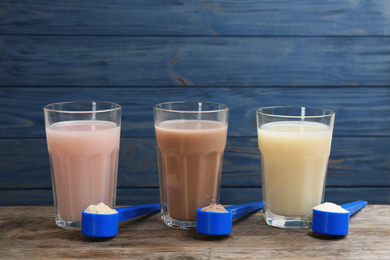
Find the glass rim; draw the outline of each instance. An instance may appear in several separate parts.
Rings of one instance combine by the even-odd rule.
[[[266,107],[262,107],[256,110],[256,114],[259,115],[263,115],[272,117],[289,118],[299,119],[300,118],[316,118],[331,117],[335,115],[335,112],[332,110],[324,108],[316,107],[296,106],[270,106]],[[285,109],[301,109],[302,111],[302,108],[320,111],[325,111],[326,113],[327,114],[317,115],[292,115],[276,114],[272,114],[264,112],[262,112],[262,110],[269,109],[280,109],[278,108]]]
[[[63,102],[59,102],[48,104],[44,106],[44,110],[49,112],[70,113],[101,113],[114,111],[123,109],[122,108],[122,106],[116,103],[103,101],[67,101]],[[63,110],[59,109],[49,108],[51,106],[65,104],[71,104],[74,103],[82,103],[87,104],[87,103],[91,104],[95,103],[96,104],[109,104],[115,106],[109,109],[85,110]]]
[[[158,103],[152,107],[156,110],[168,112],[181,113],[214,113],[226,111],[230,110],[229,106],[219,103],[213,102],[193,101],[174,101],[170,102],[166,102]],[[170,109],[158,107],[159,106],[170,104],[186,104],[184,103],[193,104],[200,104],[216,105],[222,107],[221,109],[205,110],[182,110]]]

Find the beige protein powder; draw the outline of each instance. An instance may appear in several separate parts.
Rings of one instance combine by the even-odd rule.
[[[320,211],[323,211],[339,213],[345,213],[349,212],[340,206],[336,204],[328,202],[323,203],[313,208]]]
[[[116,210],[112,209],[106,205],[102,202],[97,205],[92,205],[88,206],[86,210],[85,211],[86,213],[99,214],[112,214],[119,213]]]
[[[201,209],[202,211],[217,212],[228,212],[221,204],[217,204],[213,203]]]

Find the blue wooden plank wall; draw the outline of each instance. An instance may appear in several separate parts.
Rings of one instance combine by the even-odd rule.
[[[242,203],[261,199],[260,155],[256,139],[255,112],[260,106],[283,105],[296,105],[326,107],[336,112],[335,130],[329,166],[325,200],[340,203],[361,199],[371,203],[390,204],[390,1],[384,0],[294,0],[239,0],[93,0],[76,1],[70,0],[12,1],[0,0],[0,206],[15,205],[52,205],[51,178],[44,130],[43,105],[54,102],[76,100],[102,100],[116,102],[124,106],[118,182],[118,205],[147,203],[158,201],[158,182],[152,108],[154,104],[165,101],[188,100],[220,102],[231,106],[228,139],[223,168],[221,202],[227,204]]]

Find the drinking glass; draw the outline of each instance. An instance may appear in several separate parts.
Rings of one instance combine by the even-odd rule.
[[[156,143],[158,162],[159,180],[162,220],[167,226],[183,229],[196,227],[196,210],[212,203],[219,203],[220,184],[224,150],[226,145],[229,109],[226,105],[206,102],[169,102],[154,105],[154,114]]]
[[[75,102],[54,103],[45,106],[44,110],[47,144],[50,161],[55,213],[55,221],[58,226],[71,230],[79,230],[81,226],[82,211],[86,209],[90,204],[97,204],[102,202],[112,208],[115,207],[120,136],[121,118],[121,105],[107,102]]]
[[[257,120],[258,144],[261,154],[262,188],[264,204],[264,219],[268,225],[284,228],[309,228],[311,224],[313,207],[323,203],[327,169],[330,152],[335,113],[328,109],[305,107],[265,107],[257,110]]]

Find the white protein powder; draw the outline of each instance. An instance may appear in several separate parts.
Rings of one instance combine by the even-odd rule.
[[[85,211],[86,213],[101,214],[112,214],[119,213],[116,210],[112,209],[106,205],[102,202],[97,205],[92,205],[88,206],[86,210]]]
[[[320,211],[323,211],[339,213],[345,213],[349,212],[340,206],[336,204],[328,202],[323,203],[313,208]]]

